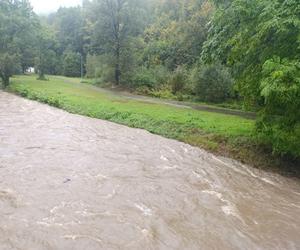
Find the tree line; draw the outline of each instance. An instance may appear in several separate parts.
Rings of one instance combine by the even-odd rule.
[[[258,115],[255,136],[258,142],[272,147],[273,152],[294,158],[300,158],[300,6],[298,0],[121,0],[84,0],[81,7],[61,8],[55,13],[42,17],[37,16],[32,9],[28,0],[0,0],[0,76],[5,87],[9,84],[9,77],[17,73],[24,73],[28,67],[35,67],[41,80],[45,74],[53,74],[77,77],[81,75],[94,79],[96,83],[111,83],[133,89],[139,93],[182,100],[191,99],[212,103],[233,102],[242,103],[244,108],[257,111]]]

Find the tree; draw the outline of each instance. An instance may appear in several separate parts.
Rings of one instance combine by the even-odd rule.
[[[275,57],[265,62],[262,73],[263,77],[261,84],[261,94],[264,98],[264,106],[261,111],[260,119],[258,120],[257,127],[259,133],[263,138],[266,141],[273,145],[274,152],[282,154],[287,154],[296,157],[300,157],[299,147],[300,149],[300,60],[296,60],[280,59],[279,57]]]
[[[55,67],[52,62],[56,56],[55,50],[56,42],[54,36],[54,35],[49,28],[45,25],[41,25],[39,31],[37,38],[37,55],[35,59],[35,67],[38,73],[38,79],[41,80],[45,80],[45,74],[50,72],[54,72],[56,70],[50,67]]]
[[[2,80],[3,87],[6,88],[9,84],[9,78],[14,74],[20,71],[20,63],[19,65],[20,60],[17,54],[1,53],[0,54],[0,76]]]
[[[68,8],[61,8],[55,13],[49,16],[48,20],[48,25],[54,29],[56,33],[56,38],[58,42],[59,46],[58,52],[61,56],[67,50],[71,50],[77,53],[83,53],[84,40],[84,26],[85,22],[82,11],[81,7],[72,7]]]
[[[246,104],[256,106],[260,111],[256,132],[272,145],[275,152],[292,155],[297,157],[295,148],[300,147],[296,142],[300,136],[299,121],[299,88],[299,74],[300,50],[300,6],[298,0],[283,1],[279,0],[233,0],[231,1],[217,1],[218,8],[211,23],[208,38],[204,45],[202,60],[207,63],[219,61],[232,68],[238,91],[244,98]]]
[[[141,26],[141,25],[136,22],[139,10],[139,0],[101,0],[99,1],[93,1],[89,7],[90,12],[89,15],[89,22],[93,23],[91,30],[90,29],[91,39],[90,52],[92,53],[113,55],[114,60],[115,84],[119,85],[121,81],[121,69],[122,57],[130,44],[130,38],[137,35]]]
[[[13,1],[7,0],[2,0],[0,3],[0,76],[2,80],[4,86],[8,86],[9,82],[9,78],[15,73],[19,71],[21,64],[23,58],[24,60],[24,47],[27,47],[29,43],[31,34],[34,34],[37,21],[36,15],[34,14],[30,5],[28,1],[22,0],[24,1],[18,0]],[[23,61],[24,67],[30,64]],[[23,47],[21,45],[21,40],[23,43]]]
[[[263,103],[263,99],[260,93],[260,83],[262,79],[262,68],[265,62],[275,56],[294,59],[299,53],[300,48],[299,43],[300,21],[299,23],[300,9],[299,4],[297,0],[286,1],[256,0],[251,1],[243,0],[232,0],[230,4],[228,1],[218,1],[220,6],[215,14],[210,26],[209,35],[207,40],[204,45],[204,50],[202,54],[202,58],[204,62],[209,63],[216,61],[220,61],[228,66],[233,68],[234,75],[240,92],[250,105],[259,105]]]
[[[179,66],[185,65],[190,66],[197,62],[200,56],[202,50],[202,46],[206,39],[207,33],[207,25],[213,9],[209,1],[201,0],[166,0],[164,1],[159,1],[156,5],[156,9],[154,22],[145,30],[145,40],[147,44],[145,52],[145,57],[148,65],[163,64],[170,70],[174,71]]]
[[[81,74],[81,55],[78,53],[73,52],[70,50],[67,51],[66,50],[63,56],[63,73],[65,76],[72,77],[79,77]]]

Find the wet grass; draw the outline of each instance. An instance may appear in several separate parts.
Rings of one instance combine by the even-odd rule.
[[[120,96],[115,96],[106,92],[96,91],[85,84],[80,84],[80,79],[50,76],[48,81],[38,81],[35,76],[20,76],[13,78],[9,90],[24,97],[51,105],[65,110],[71,113],[107,120],[132,127],[145,129],[152,133],[160,135],[185,142],[195,146],[199,146],[210,151],[234,158],[258,167],[274,165],[268,152],[264,154],[264,149],[255,144],[255,140],[253,134],[255,123],[253,120],[243,118],[236,116],[196,110],[185,108],[174,107],[167,105],[127,99]],[[261,153],[257,157],[257,151]]]

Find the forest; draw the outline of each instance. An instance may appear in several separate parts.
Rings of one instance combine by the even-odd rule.
[[[0,0],[0,75],[3,87],[8,88],[12,75],[25,74],[31,67],[37,71],[39,80],[47,80],[47,75],[59,75],[89,79],[91,83],[100,86],[112,86],[132,91],[138,94],[181,101],[198,102],[256,112],[254,139],[258,144],[270,149],[273,154],[295,161],[300,159],[300,7],[299,0],[110,0],[84,0],[81,7],[60,8],[57,12],[42,17],[34,13],[28,0]]]

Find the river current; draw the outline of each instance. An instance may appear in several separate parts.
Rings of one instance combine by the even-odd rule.
[[[129,128],[109,122],[76,115],[0,91],[0,249],[38,250],[43,249],[79,250],[110,249],[256,249],[300,249],[300,186],[299,181],[260,171],[226,158],[216,156],[205,151],[174,140],[165,139],[142,130]]]

